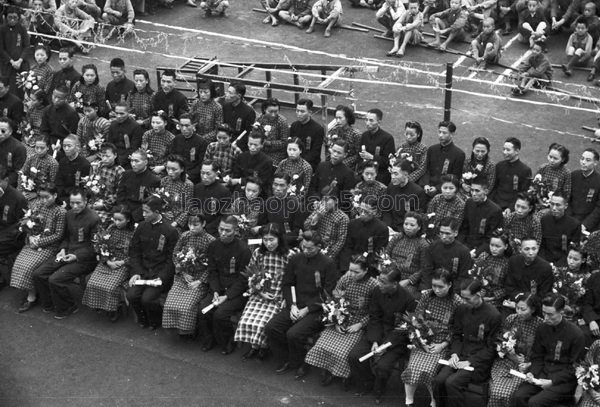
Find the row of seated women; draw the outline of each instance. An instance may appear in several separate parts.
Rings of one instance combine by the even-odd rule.
[[[85,205],[84,194],[76,189],[71,194],[69,211],[56,204],[56,190],[48,186],[39,188],[38,195],[42,204],[43,234],[28,237],[28,242],[15,261],[11,277],[11,286],[27,291],[27,298],[19,311],[28,311],[39,301],[45,311],[57,310],[70,283],[60,276],[43,277],[49,261],[56,270],[79,269],[81,278],[90,273],[81,303],[117,320],[125,297],[142,327],[176,329],[182,335],[196,335],[201,341],[203,351],[210,351],[217,343],[225,356],[234,351],[236,342],[250,344],[243,358],[265,358],[272,352],[281,362],[278,374],[296,369],[296,377],[304,377],[312,365],[323,369],[322,383],[327,386],[337,377],[354,384],[359,395],[372,391],[380,402],[397,361],[409,358],[402,375],[407,405],[413,404],[417,385],[425,385],[432,394],[432,404],[464,405],[463,395],[450,392],[446,379],[440,380],[439,359],[449,359],[458,368],[459,359],[472,356],[464,353],[468,346],[458,345],[466,340],[486,351],[488,368],[478,373],[481,380],[491,372],[489,396],[491,405],[507,405],[524,381],[510,374],[510,368],[526,373],[543,349],[535,349],[534,337],[542,323],[538,296],[526,293],[514,297],[516,313],[506,316],[501,329],[502,298],[496,298],[497,288],[492,286],[498,268],[491,268],[488,274],[478,274],[479,279],[463,278],[443,268],[432,270],[430,287],[421,292],[410,287],[396,261],[381,257],[376,265],[367,260],[369,255],[354,255],[343,275],[339,276],[331,258],[322,251],[324,244],[317,232],[308,231],[301,234],[300,249],[290,250],[283,228],[273,222],[260,228],[261,243],[253,252],[238,236],[238,220],[232,216],[222,217],[216,238],[206,232],[204,215],[188,213],[188,229],[181,234],[162,217],[164,200],[152,195],[143,205],[144,220],[136,226],[127,207],[119,205],[112,211],[112,224],[106,229],[98,228],[99,218]],[[586,325],[588,342],[600,332],[597,325],[600,287],[599,274],[587,273],[583,298],[567,299],[581,308]],[[579,332],[582,345],[584,336],[576,324],[565,319],[566,297],[557,293],[550,304],[555,314],[543,312],[547,325],[563,322]],[[424,220],[418,214],[410,213],[405,216],[405,229],[389,241],[388,250],[394,260],[392,248],[405,238],[419,235]],[[405,315],[414,313],[431,331],[424,343],[415,341]],[[493,257],[510,246],[505,235],[491,238],[483,259]],[[505,331],[515,331],[516,345],[502,357],[495,353]],[[580,267],[586,253],[578,246],[569,253],[569,267]],[[341,303],[340,297],[345,301],[343,321],[330,315],[332,308],[324,309],[323,304]],[[573,347],[565,348],[566,368],[583,356],[582,351],[573,357]],[[92,247],[95,258],[81,263],[83,247]],[[79,308],[75,304],[64,312],[56,312],[58,320],[67,317]],[[597,399],[597,393],[588,390],[583,399],[590,404]],[[373,350],[376,356],[365,362],[359,358]],[[560,292],[562,279],[558,273],[554,290]],[[306,343],[318,336],[315,345],[307,352]],[[84,223],[87,215],[90,224],[73,226],[77,218]],[[572,389],[559,396],[566,400],[575,388],[574,384]],[[485,318],[481,325],[468,318]],[[74,252],[74,264],[67,258]],[[390,342],[386,350],[379,347]]]

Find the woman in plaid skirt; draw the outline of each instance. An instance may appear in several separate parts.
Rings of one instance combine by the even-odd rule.
[[[476,178],[483,177],[488,181],[489,189],[491,192],[495,183],[496,172],[495,171],[495,165],[489,156],[490,148],[490,144],[488,139],[484,137],[476,137],[472,144],[472,152],[470,157],[465,160],[463,167],[463,178],[461,182],[462,189],[461,192],[465,200],[470,197],[470,182]],[[465,178],[465,174],[469,173],[473,174],[471,178]]]
[[[26,244],[18,255],[12,268],[10,286],[22,290],[28,290],[28,296],[20,307],[18,312],[26,312],[36,303],[36,292],[33,284],[32,273],[42,264],[53,257],[56,253],[64,234],[66,210],[56,204],[57,192],[55,184],[47,183],[39,186],[37,190],[38,201],[31,211],[32,217],[38,219],[43,232],[34,236],[28,236]]]
[[[425,173],[426,169],[425,161],[426,159],[427,147],[422,143],[423,131],[419,122],[415,121],[407,121],[405,124],[405,137],[406,141],[399,147],[395,154],[396,160],[407,159],[415,163],[416,169],[409,174],[408,177],[409,181],[417,183]]]
[[[570,171],[566,166],[569,160],[569,150],[564,146],[557,143],[553,143],[549,146],[547,158],[548,162],[539,168],[533,180],[533,185],[543,185],[543,191],[538,192],[538,210],[540,211],[548,206],[544,201],[545,197],[549,199],[548,193],[551,192],[555,193],[560,192],[567,202],[570,200],[571,190],[571,176]],[[542,214],[537,214],[541,218]]]
[[[425,385],[429,391],[433,400],[432,380],[438,370],[440,359],[446,359],[449,355],[448,349],[451,339],[450,323],[458,306],[464,302],[459,295],[454,293],[452,289],[453,283],[451,273],[444,269],[435,269],[432,275],[432,289],[424,291],[415,310],[416,315],[420,316],[432,329],[434,336],[430,339],[427,352],[418,347],[411,350],[408,364],[401,376],[405,388],[406,406],[412,406],[414,402],[414,395],[419,384]]]
[[[107,312],[107,315],[112,322],[116,322],[120,316],[119,307],[123,294],[122,285],[128,278],[129,248],[134,230],[134,224],[131,213],[125,205],[119,205],[112,210],[112,224],[105,230],[99,229],[96,237],[95,248],[100,260],[90,277],[83,296],[82,304],[98,311],[102,310]]]
[[[266,356],[268,347],[265,327],[272,317],[281,310],[282,296],[282,278],[287,265],[289,252],[285,237],[285,232],[276,224],[270,223],[259,229],[262,237],[262,245],[255,250],[250,261],[249,268],[259,268],[270,282],[264,284],[262,288],[256,286],[256,280],[260,281],[261,277],[248,276],[249,291],[243,295],[250,297],[244,309],[235,333],[234,341],[250,343],[251,349],[242,356],[245,361],[256,356],[262,360]]]
[[[262,105],[262,114],[257,120],[264,130],[265,136],[263,152],[272,159],[273,165],[277,166],[286,157],[286,146],[289,135],[289,126],[286,118],[280,114],[280,102],[274,98],[269,98]]]
[[[425,220],[423,215],[413,212],[407,212],[404,218],[403,229],[400,233],[394,235],[390,240],[385,250],[390,259],[399,269],[401,273],[401,278],[400,285],[408,290],[414,295],[419,295],[416,285],[416,282],[414,274],[419,272],[424,264],[425,249],[429,246],[427,242],[422,236],[423,228]]]
[[[175,274],[173,284],[167,296],[163,310],[162,324],[163,328],[172,328],[177,330],[180,336],[190,336],[195,332],[199,302],[207,295],[208,280],[207,265],[204,257],[208,245],[216,239],[205,231],[206,219],[202,214],[189,214],[188,219],[188,225],[189,231],[184,232],[180,237],[173,251],[173,262],[175,266]],[[185,258],[187,253],[193,253],[196,259],[190,260]]]
[[[50,142],[48,137],[43,135],[38,135],[34,137],[34,147],[35,155],[28,157],[23,165],[21,169],[23,175],[33,180],[36,186],[48,183],[54,183],[58,169],[58,162],[54,159],[50,153]],[[31,207],[35,206],[35,199],[38,197],[36,191],[28,191],[23,182],[18,182],[17,187],[29,201]]]
[[[441,189],[441,193],[433,197],[429,203],[427,209],[428,214],[434,214],[434,224],[437,230],[439,227],[439,222],[446,217],[451,217],[455,219],[459,225],[462,223],[464,217],[465,205],[464,199],[458,194],[459,188],[458,178],[451,174],[447,174],[440,177]]]
[[[531,293],[517,295],[516,302],[516,314],[509,315],[504,322],[503,332],[513,331],[517,340],[514,350],[503,357],[496,359],[491,370],[488,407],[509,407],[512,396],[523,380],[509,373],[512,368],[525,373],[531,364],[530,359],[533,342],[537,328],[542,324],[542,320],[535,315],[541,307],[539,298]]]
[[[504,281],[508,271],[508,260],[510,255],[509,242],[509,238],[502,229],[497,229],[492,234],[489,244],[489,250],[484,251],[474,260],[473,276],[483,281],[483,291],[482,289],[483,300],[495,306],[500,310],[502,307],[502,301],[505,296]]]
[[[376,180],[378,173],[378,163],[373,160],[368,160],[368,161],[357,164],[361,172],[362,181],[358,182],[351,192],[353,193],[355,202],[358,203],[364,201],[369,196],[376,198],[377,202],[386,192],[387,186]],[[359,216],[358,211],[359,206],[354,206],[351,210],[351,218]],[[377,216],[380,217],[382,213],[378,207]],[[357,202],[358,195],[360,197]]]
[[[142,137],[142,149],[149,151],[152,155],[149,155],[149,166],[155,174],[162,174],[165,170],[166,160],[168,152],[175,137],[172,133],[166,130],[168,120],[167,113],[161,110],[152,114],[150,123],[151,129],[145,132]]]
[[[518,193],[514,207],[514,211],[504,217],[503,228],[509,236],[509,241],[511,248],[514,253],[520,253],[521,240],[526,237],[533,236],[539,245],[541,244],[541,228],[540,219],[534,215],[535,205],[536,201],[534,197],[526,193]]]
[[[180,156],[176,155],[169,155],[166,160],[166,167],[167,175],[161,179],[161,187],[165,192],[169,194],[169,204],[167,209],[162,214],[169,223],[180,231],[188,224],[188,215],[186,210],[187,204],[193,197],[194,187],[193,183],[188,178],[186,172],[184,159]]]
[[[306,356],[305,363],[324,369],[321,384],[327,387],[333,380],[334,376],[345,379],[350,376],[350,367],[348,359],[350,352],[360,340],[369,320],[369,304],[372,293],[377,285],[376,280],[368,275],[368,265],[365,257],[361,255],[354,255],[350,263],[349,270],[340,278],[333,293],[334,297],[342,297],[347,301],[350,314],[347,324],[331,326],[325,329],[319,339]]]
[[[600,406],[600,392],[596,390],[591,389],[585,390],[581,389],[583,391],[582,397],[580,403],[579,401],[578,407],[596,407]],[[584,363],[588,364],[590,366],[596,364],[596,365],[600,364],[600,340],[596,340],[590,347],[584,359]],[[580,389],[578,388],[576,394]]]
[[[304,148],[304,144],[300,138],[289,138],[287,141],[287,154],[288,158],[282,160],[277,167],[276,173],[288,174],[292,182],[289,193],[300,197],[304,197],[307,195],[313,173],[312,167],[306,160],[301,157]]]

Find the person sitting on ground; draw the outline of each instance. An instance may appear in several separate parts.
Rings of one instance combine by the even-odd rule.
[[[209,17],[213,14],[217,14],[221,16],[226,17],[227,16],[226,11],[230,6],[228,0],[205,0],[200,2],[200,7],[205,13],[205,17]]]
[[[305,31],[311,34],[314,30],[314,26],[316,23],[326,25],[324,36],[329,38],[331,35],[331,30],[334,26],[339,27],[342,23],[342,5],[340,0],[317,0],[312,8],[312,19],[309,28]]]
[[[551,84],[552,76],[552,67],[550,62],[547,57],[543,54],[544,42],[535,42],[531,50],[532,54],[521,65],[519,68],[518,80],[520,80],[519,85],[512,90],[513,94],[517,96],[523,95],[529,91],[532,87],[546,87]]]
[[[369,8],[375,10],[379,8],[385,0],[349,0],[349,3],[350,1],[352,7],[362,7]]]
[[[448,0],[423,0],[423,11],[422,9],[423,16],[423,22],[424,24],[430,21],[430,17],[431,15],[442,11],[448,8],[449,4]]]
[[[56,11],[56,1],[48,1],[48,5],[54,7],[54,10],[46,9],[44,7],[44,0],[35,0],[30,3],[32,8],[25,13],[29,20],[28,29],[31,32],[54,36],[55,34],[54,12]],[[54,40],[47,37],[32,34],[31,41],[33,43],[49,44]]]
[[[455,40],[459,41],[465,38],[466,33],[465,28],[467,21],[467,12],[461,6],[461,0],[450,0],[450,8],[432,15],[431,18],[433,19],[432,26],[435,36],[435,40],[429,44],[430,46],[444,50],[448,47],[449,43]],[[441,39],[441,35],[447,35],[447,38],[442,44]]]
[[[532,50],[536,42],[544,42],[547,37],[547,32],[548,26],[538,0],[528,0],[527,5],[527,10],[522,11],[519,17],[520,24],[519,25],[519,34],[517,38],[518,41],[525,44],[528,44]]]
[[[292,5],[290,0],[261,0],[261,4],[267,13],[267,17],[263,21],[264,24],[268,24],[271,23],[273,27],[274,27],[280,24],[278,19],[280,11],[288,10]]]
[[[585,20],[588,24],[588,33],[592,36],[593,40],[593,46],[595,46],[600,36],[600,18],[597,14],[597,8],[596,4],[592,2],[587,2],[584,7],[583,14],[571,24],[571,31],[574,32],[576,28],[576,24],[579,19]]]
[[[408,11],[401,15],[393,26],[394,47],[388,53],[389,56],[395,55],[399,57],[404,56],[406,47],[408,44],[417,45],[421,43],[423,39],[422,34],[423,16],[419,9],[419,4],[418,0],[410,0],[409,2]]]
[[[495,64],[499,61],[501,53],[501,42],[500,37],[494,30],[494,19],[490,17],[484,20],[482,31],[471,43],[471,50],[466,53],[472,56],[476,61],[476,65],[481,69],[486,69],[488,64]]]
[[[109,0],[106,1],[102,15],[102,20],[106,25],[124,26],[125,32],[132,31],[135,17],[135,12],[132,4],[130,0]]]
[[[561,67],[566,76],[572,76],[574,66],[579,66],[586,65],[592,55],[592,48],[593,40],[588,31],[588,25],[586,20],[582,18],[579,18],[576,24],[576,28],[574,33],[570,35],[565,50],[567,58],[567,64],[562,64]]]
[[[89,45],[85,45],[80,41],[88,41],[92,35],[91,31],[95,25],[95,21],[93,17],[77,7],[79,0],[68,0],[56,11],[55,18],[55,23],[60,35],[70,39],[84,54],[88,53],[90,49]]]
[[[377,11],[375,16],[377,21],[388,30],[383,35],[388,38],[393,36],[393,28],[396,24],[400,17],[406,13],[406,9],[403,2],[399,0],[385,0],[382,5]]]
[[[291,24],[295,25],[299,28],[304,28],[308,24],[309,24],[312,18],[312,11],[310,3],[310,0],[291,0],[291,6],[286,10],[281,10],[279,13],[279,17],[283,20]]]

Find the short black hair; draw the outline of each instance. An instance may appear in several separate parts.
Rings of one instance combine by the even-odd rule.
[[[112,69],[112,67],[124,69],[125,67],[125,63],[122,58],[116,57],[118,58],[113,58],[110,62],[110,66]]]

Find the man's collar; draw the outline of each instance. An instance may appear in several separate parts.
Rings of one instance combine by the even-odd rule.
[[[156,220],[152,222],[151,221],[152,225],[155,225],[161,222],[162,222],[163,219],[162,215],[159,215],[159,218]]]

